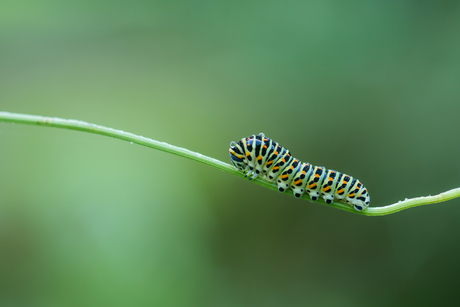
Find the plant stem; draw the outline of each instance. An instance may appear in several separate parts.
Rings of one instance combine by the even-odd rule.
[[[244,178],[244,175],[229,164],[186,149],[127,132],[85,122],[76,120],[56,118],[5,112],[0,112],[0,121],[7,122],[25,124],[63,128],[72,130],[76,130],[103,135],[123,140],[159,150],[200,162],[232,174],[239,177]],[[359,212],[345,204],[340,203],[326,204],[323,200],[313,201],[319,203],[332,207],[357,214],[371,216],[382,216],[398,212],[402,210],[418,206],[432,204],[442,202],[460,197],[460,188],[456,188],[437,195],[408,199],[394,204],[381,207],[370,207],[363,211]],[[276,185],[261,178],[255,178],[252,182],[273,190],[277,191]],[[303,195],[302,198],[311,202],[309,195]]]

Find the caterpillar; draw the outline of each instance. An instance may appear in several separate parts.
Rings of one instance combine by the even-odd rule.
[[[349,175],[333,170],[329,170],[324,167],[314,166],[309,163],[304,163],[293,157],[289,151],[278,143],[268,138],[261,132],[258,136],[254,135],[241,139],[238,143],[231,141],[229,150],[230,160],[236,170],[244,171],[245,177],[249,176],[251,180],[260,176],[271,182],[276,182],[280,192],[284,192],[289,188],[292,190],[295,197],[300,198],[304,193],[308,193],[311,199],[315,201],[321,196],[327,204],[332,204],[334,200],[350,205],[357,211],[361,211],[367,208],[370,202],[370,197],[368,191],[359,180]]]

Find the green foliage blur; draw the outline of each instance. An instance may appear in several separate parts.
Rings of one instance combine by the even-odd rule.
[[[371,192],[371,206],[383,206],[408,198],[437,193],[460,186],[460,39],[460,3],[456,1],[122,1],[5,1],[0,11],[0,111],[78,119],[150,137],[228,161],[228,143],[261,131],[286,147],[300,160],[345,172],[359,178]],[[66,130],[0,123],[0,306],[459,306],[460,246],[460,200],[412,209],[380,218],[364,217],[279,194],[199,163],[110,138]]]

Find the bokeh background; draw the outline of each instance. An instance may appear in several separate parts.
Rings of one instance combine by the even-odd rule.
[[[387,205],[403,199],[437,193],[460,186],[460,39],[460,7],[458,1],[224,1],[7,1],[3,1],[0,13],[0,110],[4,111],[78,119],[146,136],[228,161],[228,143],[260,131],[284,145],[299,159],[355,175],[369,188],[373,207]],[[418,208],[383,217],[363,217],[277,193],[199,163],[115,139],[73,131],[14,124],[0,123],[0,306],[435,306],[459,304],[460,266],[460,199]]]

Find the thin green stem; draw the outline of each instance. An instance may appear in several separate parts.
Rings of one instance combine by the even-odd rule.
[[[190,150],[154,140],[127,132],[85,122],[77,120],[64,119],[53,117],[48,117],[4,112],[0,112],[0,121],[7,122],[25,124],[63,128],[72,130],[76,130],[103,135],[127,141],[173,154],[206,164],[239,177],[244,178],[243,174],[227,163],[211,158]],[[460,197],[460,188],[456,188],[437,195],[414,198],[405,200],[391,205],[380,207],[370,207],[360,213],[347,205],[340,203],[326,204],[322,199],[314,202],[357,214],[371,216],[381,216],[390,214],[414,207],[442,202]],[[253,182],[270,189],[277,191],[276,184],[257,177]],[[308,196],[305,195],[301,197],[312,202]]]

